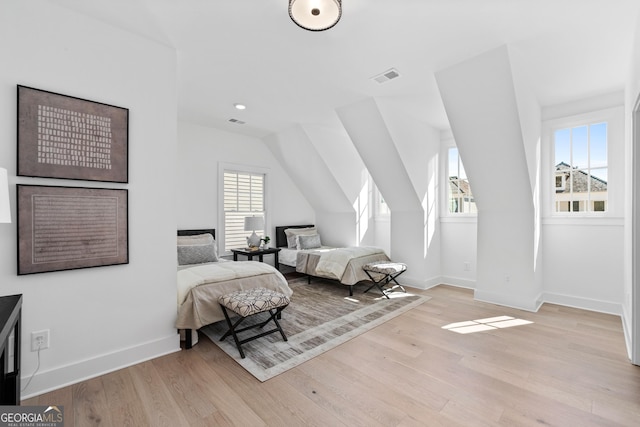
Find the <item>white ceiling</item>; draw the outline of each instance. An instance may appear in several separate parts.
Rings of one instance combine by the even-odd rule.
[[[508,45],[514,61],[528,71],[528,79],[542,106],[558,104],[622,89],[629,73],[633,39],[640,9],[639,0],[343,0],[342,20],[334,27],[325,32],[309,32],[298,27],[288,18],[288,0],[50,0],[60,5],[156,40],[177,50],[179,111],[180,119],[259,137],[288,128],[298,123],[340,126],[334,109],[368,97],[383,98],[409,116],[445,131],[449,126],[434,77],[434,72],[504,44]],[[384,84],[373,82],[372,77],[391,68],[397,69],[402,76]],[[233,103],[245,103],[248,109],[240,112],[233,107]],[[244,125],[228,123],[230,118],[246,121]]]

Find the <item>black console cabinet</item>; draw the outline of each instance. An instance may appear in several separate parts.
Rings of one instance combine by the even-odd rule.
[[[0,405],[20,405],[20,370],[21,348],[21,317],[22,295],[14,295],[0,297],[0,344],[1,348],[0,367]],[[9,347],[13,347],[13,358],[10,357]],[[13,337],[11,334],[13,330]]]

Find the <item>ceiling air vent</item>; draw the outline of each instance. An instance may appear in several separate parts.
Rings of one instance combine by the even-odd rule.
[[[232,118],[228,120],[230,121],[228,122],[230,122],[242,125],[243,124],[247,123],[243,121],[236,119]]]
[[[397,70],[396,70],[392,68],[392,69],[386,71],[376,76],[372,77],[373,80],[379,83],[384,83],[388,81],[396,78],[400,76],[400,75]]]

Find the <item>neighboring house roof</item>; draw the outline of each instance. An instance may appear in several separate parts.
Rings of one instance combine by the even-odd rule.
[[[573,192],[588,192],[589,176],[586,172],[581,170],[573,169]],[[569,165],[561,161],[556,167],[556,176],[564,175],[567,183],[564,188],[557,188],[555,193],[566,193],[570,191],[570,187],[568,183],[570,178],[569,177],[572,169]],[[592,175],[590,181],[592,192],[596,192],[607,191],[607,182]]]
[[[467,195],[471,195],[471,191],[469,183],[467,179],[459,179],[455,176],[451,176],[449,179],[450,191],[454,194],[461,193]]]

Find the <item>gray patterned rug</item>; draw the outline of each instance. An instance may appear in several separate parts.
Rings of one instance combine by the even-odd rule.
[[[310,285],[305,277],[288,281],[293,291],[290,304],[283,312],[280,322],[289,341],[283,341],[279,333],[274,333],[242,345],[246,358],[242,360],[232,337],[227,337],[222,343],[218,340],[228,328],[224,321],[207,326],[200,330],[213,342],[260,381],[265,381],[365,332],[430,299],[426,296],[400,292],[393,292],[390,299],[384,298],[375,288],[366,293],[362,292],[367,288],[362,284],[354,287],[354,297],[349,297],[347,287],[336,282],[313,279]],[[260,314],[247,319],[241,326],[258,323],[267,318]],[[251,335],[257,333],[255,329],[244,332]],[[274,325],[271,321],[265,328],[272,329]],[[243,340],[243,333],[238,336]]]

